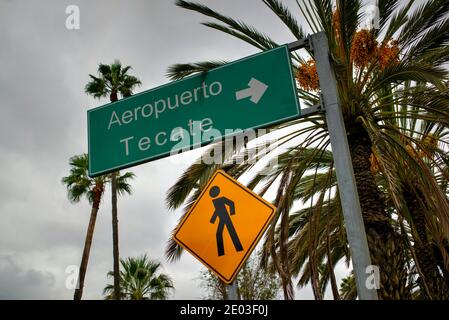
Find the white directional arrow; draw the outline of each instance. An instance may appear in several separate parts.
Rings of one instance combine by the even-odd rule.
[[[257,104],[269,86],[261,82],[254,78],[251,78],[251,79],[248,84],[249,88],[244,89],[236,92],[236,100],[240,100],[248,97],[252,97],[250,99],[253,103]]]

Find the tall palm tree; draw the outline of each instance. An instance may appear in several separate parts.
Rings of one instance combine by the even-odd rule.
[[[439,256],[448,256],[448,242],[440,228],[438,218],[435,214],[436,208],[425,200],[432,197],[426,193],[432,192],[433,188],[419,183],[420,179],[419,175],[409,163],[401,163],[396,167],[401,169],[396,172],[400,185],[400,191],[395,199],[390,200],[399,202],[405,212],[402,217],[405,222],[401,226],[402,230],[409,230],[407,234],[409,239],[408,246],[419,276],[417,280],[420,290],[420,299],[449,299],[449,279],[448,274],[449,268],[443,263],[439,263]],[[443,144],[439,142],[445,139],[449,133],[446,127],[438,123],[427,121],[411,121],[407,126],[414,143],[409,142],[407,148],[410,157],[421,163],[428,170],[428,174],[435,176],[431,181],[437,182],[443,191],[447,194],[443,185],[447,182],[446,158],[439,158],[438,154],[445,151],[439,149]],[[423,98],[419,97],[420,103],[425,103]]]
[[[408,121],[430,120],[447,128],[449,113],[446,81],[449,76],[445,64],[449,59],[448,36],[449,32],[449,3],[444,0],[431,0],[414,7],[411,0],[399,7],[399,1],[379,1],[380,29],[359,29],[364,17],[360,0],[337,0],[335,11],[331,0],[297,1],[298,8],[308,25],[300,26],[288,7],[278,0],[262,0],[264,4],[286,25],[296,39],[304,38],[307,32],[325,31],[329,42],[348,139],[356,181],[372,262],[380,267],[381,273],[379,296],[383,299],[409,298],[404,270],[407,259],[403,250],[402,238],[391,218],[393,213],[386,205],[384,197],[385,189],[393,196],[394,213],[404,213],[403,207],[395,196],[400,193],[396,164],[404,163],[418,173],[414,182],[428,190],[421,199],[438,222],[441,236],[438,245],[447,269],[449,265],[449,256],[441,247],[449,237],[449,207],[446,195],[424,163],[409,153],[407,146],[418,143],[406,126]],[[287,249],[290,211],[294,200],[294,190],[312,163],[319,163],[329,144],[325,116],[317,114],[274,127],[270,129],[291,128],[288,133],[272,144],[273,149],[296,140],[298,148],[281,170],[273,169],[270,178],[265,180],[258,174],[249,185],[254,188],[264,183],[261,194],[280,181],[274,203],[279,208],[267,235],[264,248],[274,262],[282,279],[285,298],[292,298],[291,272]],[[236,37],[263,51],[278,46],[275,41],[252,26],[223,15],[201,4],[178,0],[177,5],[200,13],[218,21],[203,24]],[[174,209],[185,203],[189,206],[218,165],[200,164],[193,164],[170,190],[167,199],[169,206]],[[308,106],[319,102],[319,82],[313,60],[313,51],[303,54],[291,53],[298,82],[298,97]],[[168,73],[174,80],[221,65],[226,62],[214,60],[189,64],[177,64],[169,68]],[[254,167],[246,162],[239,165],[221,165],[236,178]],[[374,155],[379,165],[380,173],[386,182],[384,190],[378,183],[377,176],[371,170],[371,160]],[[448,141],[441,139],[441,149],[435,151],[440,162],[448,163],[446,151]],[[171,241],[166,251],[169,257],[176,258],[183,251]],[[279,249],[275,250],[275,227],[278,221],[281,227],[278,241]],[[302,151],[309,146],[316,146],[315,151],[303,158]],[[445,181],[449,178],[442,170],[437,169]],[[430,103],[419,103],[424,96]]]
[[[74,294],[74,300],[79,300],[82,298],[84,283],[89,257],[95,226],[97,215],[105,186],[109,179],[109,177],[105,175],[92,178],[88,177],[88,158],[87,154],[73,156],[69,161],[71,166],[69,175],[62,178],[62,182],[66,185],[68,197],[70,201],[75,203],[79,202],[82,197],[86,197],[92,206],[91,211],[90,218],[87,230],[81,262],[79,270],[79,278],[77,287]]]
[[[289,215],[289,237],[288,250],[290,265],[293,274],[297,275],[303,271],[298,283],[301,287],[311,281],[316,299],[323,297],[326,284],[330,277],[333,296],[338,299],[338,293],[333,273],[334,264],[345,257],[348,265],[349,254],[343,224],[338,192],[332,192],[336,187],[336,180],[331,153],[327,150],[320,159],[320,172],[312,172],[308,175],[303,176],[294,191],[294,199],[299,199],[306,203],[311,202],[310,206]],[[395,228],[398,237],[402,239],[401,249],[405,255],[408,267],[401,270],[400,274],[409,284],[404,287],[405,291],[413,291],[412,297],[423,299],[447,299],[448,287],[447,267],[435,257],[447,254],[445,243],[438,243],[445,237],[437,227],[438,223],[434,210],[439,210],[431,204],[426,204],[423,195],[430,191],[415,182],[420,180],[408,163],[397,163],[395,177],[400,188],[394,193],[388,193],[387,181],[380,172],[376,157],[372,154],[371,169],[383,194],[387,210],[395,214],[389,223]],[[407,145],[408,153],[418,161],[425,161],[437,181],[447,182],[443,175],[447,170],[441,171],[438,166],[445,168],[444,161],[429,161],[438,157],[440,141],[449,133],[447,128],[438,123],[415,119],[411,116],[404,125],[401,130],[412,132],[411,136],[417,143]],[[279,156],[278,170],[283,170],[297,150],[293,148]],[[300,153],[304,157],[316,151],[314,149],[305,149]],[[400,211],[394,206],[395,201],[399,203]],[[319,264],[325,264],[324,273]],[[277,240],[281,230],[276,230]],[[318,163],[311,163],[312,169]],[[397,121],[406,120],[398,117]],[[420,290],[415,290],[417,284]],[[311,245],[315,250],[310,250]]]
[[[91,213],[85,240],[82,258],[79,271],[79,282],[74,294],[74,300],[80,300],[82,297],[89,256],[96,222],[97,215],[103,194],[106,186],[111,180],[111,175],[104,175],[93,178],[88,176],[88,154],[81,154],[70,158],[70,164],[71,168],[68,176],[62,178],[62,182],[66,185],[68,193],[68,197],[70,201],[75,203],[79,202],[84,195],[92,205]],[[132,172],[127,172],[117,177],[117,190],[120,195],[127,193],[131,195],[131,187],[128,180],[135,178]]]
[[[349,267],[349,257],[338,194],[332,191],[336,186],[336,178],[332,163],[332,155],[328,150],[321,158],[320,172],[311,173],[302,178],[294,191],[294,197],[308,204],[315,196],[316,200],[311,205],[289,215],[289,238],[288,249],[290,265],[293,275],[297,275],[302,271],[298,285],[303,286],[311,281],[316,299],[322,299],[329,277],[335,300],[339,296],[333,271],[335,264],[344,257]],[[421,190],[421,186],[414,182],[419,179],[406,162],[397,165],[396,177],[402,187],[394,196],[386,192],[387,188],[385,179],[379,172],[379,166],[373,154],[371,171],[375,174],[378,185],[384,190],[385,206],[398,217],[390,220],[391,225],[395,225],[403,242],[401,246],[406,255],[408,267],[403,269],[402,276],[409,279],[406,289],[413,290],[412,297],[422,299],[447,299],[449,293],[447,270],[443,263],[438,263],[439,252],[446,252],[447,248],[438,243],[439,239],[444,238],[439,229],[435,229],[435,216],[422,199],[427,190]],[[418,143],[407,148],[411,156],[426,162],[430,170],[440,175],[437,181],[447,181],[429,160],[439,156],[435,151],[438,147],[439,143],[449,132],[444,126],[427,121],[409,121],[403,128],[407,128]],[[295,151],[293,147],[279,157],[279,165],[282,169]],[[402,202],[402,211],[398,212],[394,205],[394,201]],[[303,157],[314,151],[314,149],[305,149],[302,153]],[[280,232],[279,228],[276,233],[278,240]],[[311,245],[315,250],[310,250]],[[326,268],[321,268],[320,263]]]
[[[129,300],[166,300],[174,288],[172,279],[168,275],[164,274],[159,271],[162,266],[159,262],[151,260],[145,255],[137,258],[130,257],[125,260],[120,260],[122,268],[120,272],[120,278],[121,298]],[[113,299],[114,295],[114,285],[108,284],[104,289],[103,294],[106,295],[106,299]],[[107,276],[114,277],[113,272],[109,272]]]
[[[97,72],[99,77],[90,74],[89,77],[92,79],[85,85],[85,91],[87,94],[99,99],[103,97],[109,96],[111,102],[114,102],[118,100],[118,92],[124,97],[130,97],[134,89],[141,84],[140,80],[134,76],[128,74],[128,72],[131,68],[130,66],[122,67],[122,66],[119,60],[115,60],[111,65],[103,64],[99,64]],[[114,270],[115,278],[114,282],[117,295],[117,299],[120,299],[119,294],[119,253],[118,224],[117,201],[117,172],[113,172],[111,175],[112,223],[113,233],[113,248]]]

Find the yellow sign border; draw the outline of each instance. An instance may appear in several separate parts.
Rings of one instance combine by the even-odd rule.
[[[224,283],[228,284],[232,283],[245,262],[247,260],[257,244],[264,233],[273,217],[276,210],[276,207],[272,204],[256,194],[250,189],[239,182],[222,170],[217,170],[210,179],[193,205],[178,225],[172,237],[177,243],[203,263],[210,270],[214,272]],[[197,204],[202,198],[215,178],[219,174],[233,183],[243,190],[249,193],[253,197],[260,201],[265,205],[272,209],[272,210],[260,231],[237,266],[229,279],[225,278],[222,274],[211,266],[184,243],[176,237],[178,232],[194,210]]]

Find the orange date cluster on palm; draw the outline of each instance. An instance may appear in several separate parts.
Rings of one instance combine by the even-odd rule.
[[[397,41],[391,39],[383,40],[380,44],[377,40],[375,35],[372,31],[365,29],[361,29],[355,33],[351,44],[350,57],[354,66],[360,69],[366,67],[371,64],[375,64],[375,66],[383,70],[389,65],[399,62],[399,49]],[[296,79],[300,87],[306,91],[319,91],[319,82],[315,62],[312,60],[308,60],[307,62],[301,63],[298,67],[296,74]],[[336,39],[338,40],[340,36],[340,27],[338,10],[336,10],[333,15],[333,21],[332,25],[335,30]]]
[[[363,29],[355,33],[351,46],[351,59],[355,66],[359,68],[365,67],[369,64],[374,63],[382,70],[386,68],[390,64],[399,62],[399,49],[396,41],[392,40],[384,40],[380,45],[372,32],[366,29]]]
[[[313,60],[308,60],[307,62],[300,64],[297,70],[296,75],[296,79],[298,83],[301,88],[307,91],[319,91],[319,84],[317,71],[315,61]]]
[[[393,40],[389,40],[391,41],[384,41],[378,50],[379,61],[379,65],[382,70],[386,68],[385,67],[391,63],[395,64],[399,62],[399,48],[397,44],[397,41]]]
[[[351,46],[351,59],[356,67],[364,67],[374,59],[377,53],[377,47],[378,43],[373,33],[368,30],[364,29],[357,32],[354,37]]]

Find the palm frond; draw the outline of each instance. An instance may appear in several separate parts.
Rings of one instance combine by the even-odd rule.
[[[130,194],[132,193],[132,190],[131,185],[128,180],[131,180],[135,178],[135,174],[131,172],[126,172],[126,173],[118,175],[117,178],[117,191],[119,195]]]
[[[108,92],[105,81],[92,75],[88,75],[92,80],[86,84],[85,89],[85,93],[89,94],[94,96],[94,98],[99,98],[107,96]]]
[[[169,66],[166,75],[172,80],[177,80],[182,79],[190,75],[197,73],[206,72],[214,68],[224,65],[229,62],[222,60],[218,61],[209,61],[192,63],[180,64],[176,64]]]
[[[177,0],[176,5],[186,9],[198,12],[215,19],[225,23],[228,27],[224,27],[221,31],[228,30],[226,29],[230,28],[242,35],[242,39],[252,39],[250,44],[253,44],[253,42],[257,42],[261,46],[266,49],[272,48],[276,46],[275,42],[271,40],[268,36],[261,33],[255,28],[246,24],[246,23],[232,19],[217,12],[204,5],[197,3],[181,0]],[[216,28],[217,24],[216,24],[211,25]]]
[[[297,21],[293,16],[289,9],[279,0],[262,0],[279,18],[285,24],[295,37],[296,39],[300,39],[305,38],[305,34],[303,30],[299,25]]]

